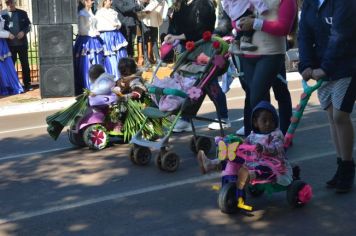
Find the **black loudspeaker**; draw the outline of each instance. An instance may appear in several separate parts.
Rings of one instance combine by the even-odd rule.
[[[73,56],[73,34],[72,25],[39,25],[38,29],[39,33],[39,39],[40,81],[41,98],[75,96],[74,83]]]
[[[36,25],[47,24],[77,24],[77,0],[32,0],[32,10],[33,16],[32,23]]]
[[[40,89],[42,98],[59,97],[67,97],[75,95],[74,82],[74,78],[73,59],[71,56],[66,58],[40,58]]]
[[[73,29],[72,25],[41,25],[38,27],[39,37],[39,57],[47,57],[51,58],[56,57],[67,57],[72,56],[73,44]]]

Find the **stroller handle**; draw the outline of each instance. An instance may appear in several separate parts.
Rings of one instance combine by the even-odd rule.
[[[150,88],[149,86],[148,92],[152,94],[161,95],[159,96],[166,95],[171,95],[178,96],[184,98],[188,97],[187,96],[187,94],[181,90],[177,89],[167,88],[163,88],[152,86]]]

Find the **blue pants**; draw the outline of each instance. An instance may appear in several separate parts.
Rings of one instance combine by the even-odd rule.
[[[246,95],[244,113],[245,136],[251,133],[251,114],[252,110],[260,101],[265,100],[270,101],[269,91],[272,86],[279,106],[280,126],[283,133],[287,131],[292,113],[292,108],[290,95],[286,81],[286,75],[284,61],[285,57],[282,53],[277,55],[267,55],[254,58],[242,58],[242,65],[244,73],[245,89]],[[282,75],[277,79],[278,74]]]

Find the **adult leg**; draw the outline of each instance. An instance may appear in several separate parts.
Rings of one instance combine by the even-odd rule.
[[[136,26],[126,26],[125,28],[126,34],[126,38],[128,43],[127,48],[127,50],[128,56],[133,58],[134,56],[134,42],[136,35]]]
[[[243,58],[242,63],[243,61],[244,74],[245,80],[247,85],[249,101],[249,110],[245,109],[244,125],[245,127],[245,135],[248,135],[251,131],[251,110],[261,101],[266,99],[269,95],[268,93],[282,66],[284,61],[284,55],[280,54],[278,55],[274,55],[262,56],[258,58]]]
[[[290,124],[290,119],[292,115],[292,103],[290,94],[287,83],[285,66],[284,63],[277,77],[278,78],[273,81],[272,88],[274,93],[275,99],[276,99],[278,103],[278,107],[280,124],[280,128],[284,135],[285,134],[286,134]]]
[[[20,46],[19,49],[19,59],[21,64],[22,70],[22,76],[25,89],[31,89],[31,85],[30,68],[28,58],[28,47],[27,45],[25,46]]]

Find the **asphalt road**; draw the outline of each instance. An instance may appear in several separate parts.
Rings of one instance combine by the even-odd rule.
[[[335,153],[329,135],[326,114],[320,110],[315,94],[313,95],[298,128],[294,144],[288,151],[288,156],[291,161],[300,165],[302,172],[302,179],[312,185],[314,195],[312,201],[303,208],[293,209],[287,204],[285,192],[248,199],[249,203],[254,206],[254,212],[229,215],[221,213],[217,205],[218,192],[212,186],[219,184],[219,173],[202,176],[199,171],[195,157],[189,148],[191,133],[175,134],[172,139],[172,148],[181,158],[180,168],[174,173],[161,172],[152,162],[147,166],[135,166],[127,156],[129,146],[125,144],[116,144],[104,150],[97,152],[86,149],[77,149],[70,144],[64,131],[57,141],[53,141],[46,132],[45,117],[54,112],[25,114],[0,118],[0,235],[163,235],[350,235],[355,235],[356,197],[355,190],[348,194],[340,195],[324,187],[324,182],[333,175],[335,168]],[[240,88],[234,88],[228,94],[228,102],[230,118],[234,126],[227,131],[231,133],[240,128],[244,95]],[[289,85],[293,100],[295,106],[302,91],[300,81],[291,81]],[[199,113],[214,118],[214,109],[211,102],[206,99]],[[208,131],[206,123],[198,122],[199,132],[214,136],[216,132]],[[353,122],[356,127],[356,114],[352,113]],[[215,154],[215,149],[208,154],[212,158]]]

